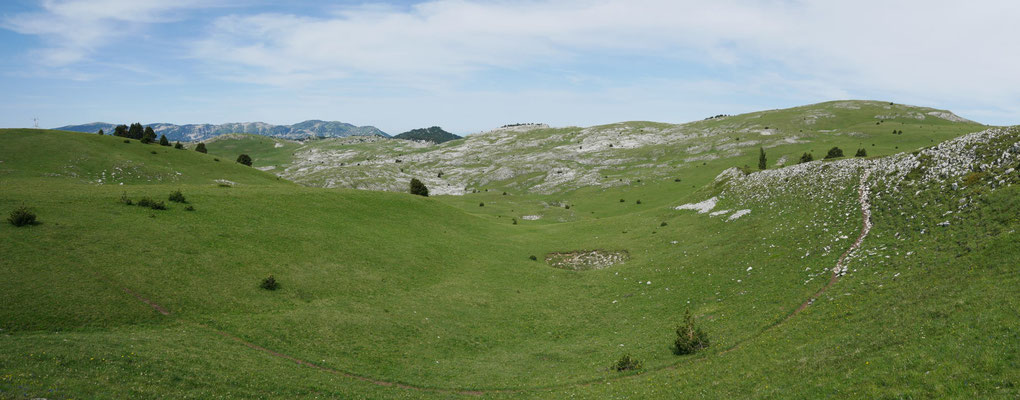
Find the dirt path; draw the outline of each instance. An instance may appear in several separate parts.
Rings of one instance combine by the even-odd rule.
[[[211,331],[222,337],[232,340],[252,349],[308,367],[332,374],[382,386],[438,394],[479,396],[487,394],[510,394],[528,391],[546,391],[574,387],[581,387],[601,383],[639,377],[647,373],[676,368],[680,365],[689,362],[694,358],[685,358],[675,363],[644,370],[634,374],[624,375],[607,379],[600,379],[546,386],[514,389],[496,389],[476,390],[433,388],[392,381],[381,380],[319,365],[302,359],[257,345],[225,331],[196,322],[185,321],[185,322]],[[832,275],[827,283],[807,300],[781,320],[721,351],[717,354],[725,354],[783,324],[810,306],[846,273],[846,262],[852,252],[859,249],[872,227],[870,204],[870,193],[867,183],[870,172],[866,170],[860,180],[858,191],[862,220],[862,229],[855,242],[840,256],[832,270]],[[170,316],[169,310],[127,288],[121,288],[127,293],[150,306],[162,315]]]

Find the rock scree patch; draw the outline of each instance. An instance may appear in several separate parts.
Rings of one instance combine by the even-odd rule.
[[[625,250],[608,251],[606,250],[579,250],[577,251],[548,253],[545,258],[548,265],[552,267],[557,268],[575,271],[596,270],[607,268],[611,266],[625,262],[629,259],[629,253]]]

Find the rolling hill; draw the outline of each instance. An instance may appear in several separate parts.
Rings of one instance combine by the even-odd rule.
[[[439,144],[454,140],[461,139],[461,137],[448,132],[437,126],[435,126],[428,128],[422,128],[416,129],[396,135],[392,138],[397,139],[417,141],[424,141]]]
[[[837,101],[787,109],[720,117],[679,125],[649,122],[629,122],[584,128],[550,128],[544,125],[511,126],[467,136],[464,140],[438,144],[357,138],[342,138],[308,142],[294,148],[292,159],[275,163],[274,173],[293,181],[311,186],[403,191],[410,178],[420,178],[435,194],[462,194],[488,189],[502,192],[552,195],[587,188],[632,187],[654,182],[671,182],[679,178],[695,185],[705,184],[720,171],[731,166],[757,166],[759,147],[767,151],[769,168],[794,164],[805,151],[821,159],[831,147],[837,146],[852,154],[863,147],[869,155],[889,155],[984,129],[983,125],[957,117],[949,111],[872,101]],[[260,154],[250,154],[258,161]]]
[[[850,398],[1015,397],[1020,394],[1020,305],[1015,260],[1020,258],[1020,127],[989,128],[922,108],[853,101],[721,118],[684,125],[625,123],[600,127],[499,131],[437,146],[369,137],[303,142],[236,134],[210,142],[206,154],[81,133],[0,129],[0,213],[25,205],[40,217],[38,226],[0,226],[0,397],[93,398],[211,397],[274,398]],[[595,169],[606,177],[585,186],[571,178],[547,187],[522,175],[490,180],[458,196],[417,197],[404,193],[324,188],[297,184],[232,161],[238,151],[253,153],[255,165],[314,176],[306,154],[382,154],[419,168],[443,149],[449,153],[437,166],[473,154],[469,142],[480,148],[515,146],[522,159],[553,164],[573,146],[605,146],[559,161],[579,174]],[[696,354],[677,356],[669,349],[687,310],[710,337],[710,346]],[[817,158],[836,145],[852,152],[863,145],[869,156],[776,165],[811,149]],[[159,211],[121,203],[121,197],[164,199],[178,189],[188,200]],[[625,354],[643,362],[640,369],[619,372],[610,367]],[[319,172],[360,171],[369,182],[368,168],[347,170],[324,157]],[[756,164],[759,146],[769,154],[768,170],[734,168]],[[274,292],[258,287],[271,274],[281,285]],[[805,114],[831,112],[806,129]],[[460,167],[484,171],[491,159]]]

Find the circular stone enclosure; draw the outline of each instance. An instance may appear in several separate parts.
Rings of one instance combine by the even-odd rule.
[[[545,258],[546,262],[551,266],[557,268],[575,271],[597,270],[607,268],[614,265],[623,263],[629,259],[629,253],[625,250],[608,251],[606,250],[579,250],[568,252],[556,252],[548,253]]]

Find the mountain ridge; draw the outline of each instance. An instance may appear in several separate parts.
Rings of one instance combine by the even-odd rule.
[[[359,126],[339,121],[307,120],[290,125],[276,125],[263,122],[242,122],[218,124],[188,124],[180,125],[169,123],[149,123],[144,126],[151,126],[156,133],[164,135],[171,141],[190,141],[194,142],[206,140],[223,134],[236,133],[245,133],[289,139],[331,138],[357,136],[379,136],[389,138],[388,134],[373,126]],[[108,133],[112,132],[117,124],[102,122],[95,122],[86,124],[61,126],[53,129],[78,132],[94,133],[101,129]]]

